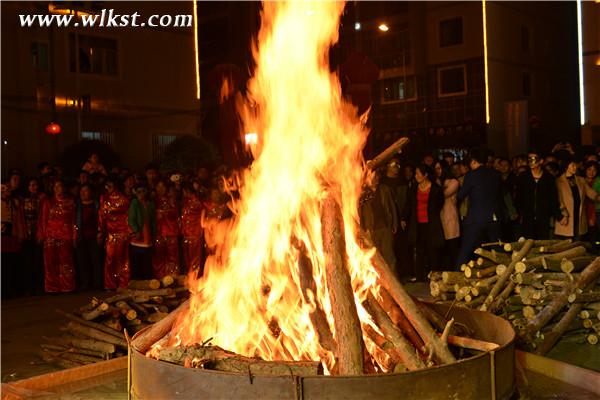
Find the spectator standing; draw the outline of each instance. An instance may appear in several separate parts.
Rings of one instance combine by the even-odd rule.
[[[516,190],[516,205],[520,216],[521,230],[521,235],[527,238],[542,239],[548,239],[550,233],[549,229],[552,217],[561,218],[558,202],[558,196],[557,189],[554,177],[543,168],[542,159],[538,153],[531,150],[528,154],[528,161],[529,171],[523,173],[518,176]]]
[[[516,222],[518,218],[518,212],[515,203],[517,180],[511,169],[511,164],[509,160],[505,158],[500,158],[498,162],[498,169],[501,179],[501,192],[503,201],[506,211],[506,217],[503,223],[501,223],[501,239],[506,242],[512,241],[515,236],[516,230]]]
[[[106,182],[105,188],[106,192],[102,197],[100,203],[100,209],[98,217],[98,233],[97,237],[99,244],[104,241],[105,251],[104,274],[104,289],[114,289],[127,287],[131,275],[129,261],[129,237],[128,214],[130,203],[130,199],[121,192],[117,187],[118,181],[114,178],[109,178]]]
[[[79,198],[77,204],[76,225],[77,223],[77,241],[76,245],[77,265],[79,281],[79,286],[81,290],[96,289],[102,289],[103,285],[103,274],[101,262],[100,247],[97,241],[99,203],[95,198],[90,184],[84,183],[80,188]]]
[[[93,152],[82,168],[82,170],[87,172],[91,175],[97,173],[99,173],[105,176],[107,175],[107,171],[103,165],[100,161],[99,156]]]
[[[202,218],[204,206],[202,201],[198,193],[194,191],[193,186],[187,182],[183,186],[183,200],[181,218],[181,231],[183,238],[183,243],[182,247],[184,263],[188,273],[192,271],[202,271],[203,251],[204,244],[203,241],[203,225]]]
[[[146,166],[145,170],[146,186],[152,198],[154,196],[155,188],[160,176],[158,171],[158,167],[155,163],[151,163]]]
[[[460,237],[460,224],[457,205],[457,195],[460,185],[457,179],[450,176],[450,169],[446,161],[440,160],[435,163],[435,167],[436,183],[443,189],[444,199],[444,204],[440,215],[445,239],[443,257],[441,257],[442,265],[449,267],[454,265],[458,252]]]
[[[152,248],[156,231],[156,212],[154,202],[149,196],[146,186],[142,185],[137,185],[134,191],[135,197],[131,202],[129,212],[128,221],[131,233],[130,246],[130,263],[134,279],[150,279],[152,276]]]
[[[40,191],[40,184],[38,178],[33,178],[28,181],[27,192],[23,200],[23,207],[26,230],[26,237],[23,245],[24,267],[24,277],[23,282],[25,286],[25,292],[29,292],[33,294],[40,295],[44,293],[44,281],[43,246],[37,241],[37,226],[42,203],[45,197],[44,193]]]
[[[562,162],[562,167],[564,171],[556,181],[562,217],[555,226],[555,234],[562,237],[571,238],[576,241],[581,239],[587,232],[588,228],[588,221],[584,205],[586,197],[595,202],[600,201],[600,196],[592,188],[587,185],[584,178],[576,175],[577,171],[577,163],[571,158],[565,158]]]
[[[21,263],[20,256],[23,241],[26,237],[26,229],[21,200],[11,190],[10,182],[6,182],[1,185],[1,208],[0,212],[1,220],[1,264],[2,298],[8,298],[17,294],[17,287],[19,283]]]
[[[444,196],[443,189],[435,183],[433,170],[425,164],[421,164],[415,170],[415,177],[416,185],[409,190],[406,205],[403,211],[401,225],[403,229],[407,229],[410,243],[416,248],[415,279],[424,282],[430,270],[441,269],[440,252],[444,244],[444,234],[441,219],[441,213],[444,203]]]
[[[398,217],[392,189],[389,185],[379,184],[379,176],[376,174],[372,182],[374,187],[364,196],[361,205],[361,225],[369,234],[374,245],[380,252],[387,263],[394,271],[398,277],[398,270],[396,266],[396,258],[394,250],[394,237],[398,228]]]
[[[385,176],[381,178],[380,185],[389,187],[391,191],[394,202],[398,220],[405,207],[408,190],[408,185],[406,180],[401,174],[400,161],[396,158],[392,158],[387,164]],[[414,249],[409,244],[407,232],[402,229],[398,229],[398,222],[396,225],[396,231],[394,235],[394,251],[396,258],[396,267],[399,277],[407,277],[414,274]]]
[[[468,262],[475,248],[484,240],[490,242],[500,240],[500,228],[499,224],[504,214],[501,203],[500,176],[498,172],[486,167],[487,155],[482,149],[475,149],[471,152],[469,165],[471,170],[465,176],[464,182],[458,193],[458,202],[468,198],[469,208],[463,226],[463,235],[457,263],[457,268],[462,264]]]
[[[597,253],[600,248],[600,203],[596,202],[595,205],[596,232],[594,240],[595,245]],[[597,172],[593,182],[591,186],[598,195],[600,195],[600,174]],[[596,164],[596,171],[598,171],[598,164]]]
[[[165,181],[161,180],[156,187],[156,227],[157,233],[154,245],[154,252],[152,260],[154,277],[160,279],[167,275],[175,275],[179,274],[179,244],[178,240],[179,232],[179,212],[177,204],[177,192],[168,187]]]
[[[76,289],[75,272],[73,257],[73,246],[77,237],[75,224],[76,208],[75,200],[66,192],[64,182],[58,179],[53,185],[53,194],[43,201],[39,221],[37,234],[39,239],[44,245],[43,251],[45,271],[45,292],[69,292]]]

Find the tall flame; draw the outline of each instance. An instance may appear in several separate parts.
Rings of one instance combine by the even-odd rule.
[[[227,229],[219,254],[209,257],[205,266],[205,276],[192,284],[191,310],[175,325],[171,336],[176,343],[189,344],[207,341],[243,355],[259,356],[267,360],[331,360],[332,355],[320,346],[308,315],[317,305],[325,311],[333,332],[333,321],[325,277],[321,230],[321,206],[326,193],[334,193],[343,215],[349,270],[361,321],[368,323],[360,303],[369,289],[375,285],[376,274],[369,263],[371,254],[358,247],[356,236],[359,199],[364,171],[364,161],[361,154],[368,132],[356,115],[356,109],[342,98],[338,76],[329,70],[328,49],[338,40],[338,23],[345,4],[332,1],[317,2],[289,1],[263,3],[262,24],[254,52],[256,71],[248,86],[252,112],[241,111],[246,131],[260,132],[255,150],[255,163],[240,176],[240,200],[235,204],[236,216]],[[300,283],[298,242],[302,243],[312,263],[316,292],[303,297]]]

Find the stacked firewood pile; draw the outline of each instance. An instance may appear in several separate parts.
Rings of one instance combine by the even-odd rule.
[[[439,301],[448,301],[458,305],[495,313],[512,322],[520,338],[522,347],[542,355],[548,352],[560,338],[583,343],[597,344],[600,336],[600,285],[598,281],[600,274],[600,258],[589,254],[590,244],[585,242],[573,242],[569,240],[527,240],[523,238],[513,243],[494,243],[484,244],[474,252],[477,257],[461,267],[461,272],[447,271],[430,273],[430,294]]]
[[[310,360],[277,360],[271,361],[236,354],[211,344],[208,337],[204,343],[174,345],[170,343],[171,327],[180,314],[187,312],[189,305],[186,303],[134,339],[132,346],[141,353],[156,359],[189,367],[260,375],[285,374],[314,375],[321,374],[324,366],[333,375],[353,375],[423,369],[433,365],[453,363],[458,359],[494,349],[498,345],[471,338],[469,328],[444,317],[427,304],[418,300],[407,293],[381,255],[376,251],[371,262],[379,277],[378,284],[371,288],[361,304],[370,316],[370,321],[359,320],[348,270],[343,226],[339,206],[329,197],[324,204],[322,212],[322,229],[326,276],[332,311],[334,330],[330,325],[318,301],[310,317],[316,340],[333,358],[324,355],[320,361]],[[308,291],[316,293],[311,261],[303,245],[292,239],[292,244],[298,251],[301,296],[308,297]],[[364,231],[360,236],[360,243],[366,248],[372,248],[372,244]],[[270,334],[277,338],[282,334],[275,319]]]
[[[41,344],[40,356],[44,361],[65,368],[89,364],[127,354],[127,343],[124,335],[124,331],[131,335],[148,326],[161,320],[188,298],[189,292],[186,286],[186,275],[166,276],[160,280],[132,280],[126,288],[118,289],[116,294],[104,299],[92,298],[89,303],[71,312],[55,310],[69,321],[61,329],[62,335],[54,337],[44,337],[46,343]]]

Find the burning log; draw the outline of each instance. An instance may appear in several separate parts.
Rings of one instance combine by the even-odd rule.
[[[182,314],[186,313],[189,308],[189,300],[181,304],[178,308],[173,311],[165,318],[154,324],[148,329],[138,336],[132,341],[132,345],[141,353],[146,353],[152,345],[162,338],[170,331],[178,317]]]
[[[409,142],[409,139],[405,137],[402,137],[395,142],[382,152],[374,158],[367,162],[367,168],[373,171],[383,165],[391,158],[397,154],[401,152],[402,148]]]
[[[365,309],[371,316],[376,325],[381,329],[387,340],[389,340],[398,352],[403,362],[409,370],[415,370],[425,368],[426,366],[416,354],[415,348],[408,342],[399,329],[395,326],[386,313],[370,292],[366,299],[362,304]]]
[[[366,336],[386,354],[387,354],[394,363],[397,364],[402,362],[402,358],[395,346],[383,336],[376,332],[372,326],[363,323],[362,329]]]
[[[322,366],[320,362],[307,361],[266,361],[261,359],[245,357],[222,349],[216,346],[210,346],[195,345],[189,346],[168,347],[158,350],[158,357],[159,360],[195,368],[199,368],[255,375],[290,375],[311,376],[323,374]]]
[[[371,261],[380,278],[380,284],[389,292],[423,340],[425,344],[432,352],[434,357],[440,364],[451,363],[455,361],[455,358],[444,343],[440,339],[411,297],[406,291],[379,252],[375,248],[375,252]],[[366,246],[373,247],[371,242],[365,234],[361,232],[360,238]]]
[[[409,321],[386,289],[380,287],[379,294],[381,298],[381,302],[379,303],[389,316],[392,321],[402,332],[417,350],[424,354],[426,350],[425,344]]]
[[[313,276],[313,268],[312,263],[306,254],[306,249],[304,244],[297,244],[299,241],[295,241],[299,250],[299,273],[300,283],[304,301],[309,304],[314,304],[314,309],[309,315],[312,325],[315,330],[320,346],[334,354],[337,348],[326,315],[316,297],[317,289]],[[313,301],[309,295],[309,290],[313,295]]]
[[[341,212],[335,198],[330,195],[324,201],[322,212],[322,234],[326,276],[333,316],[337,349],[335,354],[338,359],[339,373],[343,375],[354,375],[361,374],[363,370],[363,345],[362,333],[354,299],[349,272],[347,266],[344,230]]]

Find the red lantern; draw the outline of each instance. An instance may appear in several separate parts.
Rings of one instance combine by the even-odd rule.
[[[61,126],[58,124],[54,122],[50,122],[45,128],[46,133],[50,135],[57,135],[61,133]]]

